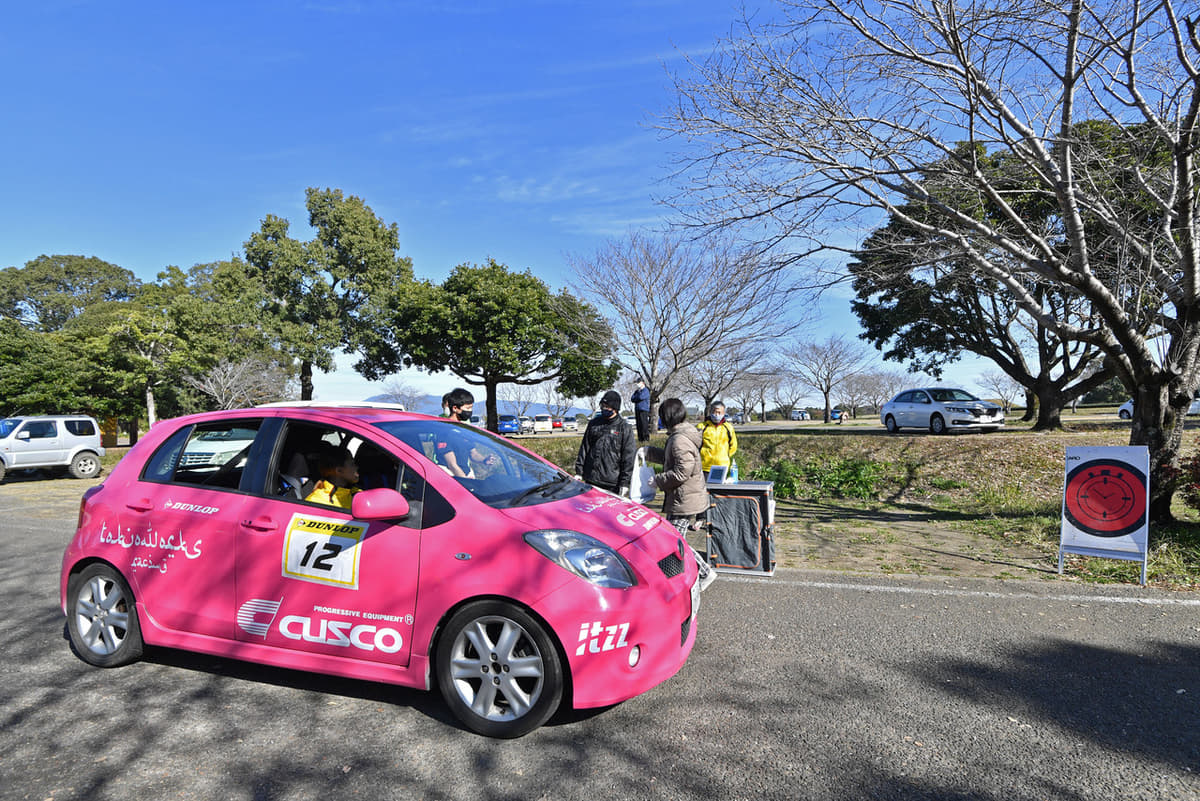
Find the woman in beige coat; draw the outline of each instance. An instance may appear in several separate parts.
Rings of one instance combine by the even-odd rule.
[[[707,514],[709,502],[704,473],[701,468],[700,447],[702,440],[698,429],[686,423],[687,413],[683,402],[677,398],[669,398],[660,405],[660,416],[668,435],[665,448],[647,448],[647,458],[651,461],[662,463],[665,469],[654,477],[654,485],[664,491],[663,515],[685,536],[698,515]],[[695,553],[700,569],[701,588],[705,589],[715,575],[702,555]]]

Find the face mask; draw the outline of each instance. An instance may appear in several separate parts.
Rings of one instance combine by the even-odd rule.
[[[616,411],[611,409],[606,408],[602,408],[601,412],[604,418],[610,419],[616,415]]]
[[[460,421],[469,421],[472,416],[473,412],[465,410],[460,410],[457,414],[457,419]]]
[[[709,418],[713,423],[719,424],[723,421],[724,415],[711,414]]]

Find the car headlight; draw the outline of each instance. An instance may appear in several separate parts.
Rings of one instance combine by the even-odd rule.
[[[947,411],[960,413],[965,414],[971,414],[970,409],[965,407],[957,406],[949,406],[945,407]]]
[[[596,539],[582,533],[566,530],[537,530],[524,534],[525,541],[543,555],[557,564],[587,581],[600,587],[625,589],[636,585],[632,570],[626,561],[615,550]]]

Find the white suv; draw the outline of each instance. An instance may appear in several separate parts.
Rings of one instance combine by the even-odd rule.
[[[0,481],[11,470],[64,467],[76,478],[91,478],[99,474],[105,450],[101,445],[99,426],[94,418],[81,415],[31,416],[0,419]]]

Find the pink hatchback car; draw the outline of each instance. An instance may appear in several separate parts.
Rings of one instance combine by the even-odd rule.
[[[516,738],[544,724],[564,701],[577,709],[610,705],[646,691],[678,672],[693,647],[699,599],[696,562],[674,528],[650,510],[579,483],[554,465],[514,444],[472,426],[386,408],[292,404],[194,415],[158,423],[82,501],[78,528],[64,555],[61,576],[62,605],[73,646],[84,661],[107,668],[137,660],[144,643],[347,677],[428,689],[436,682],[451,710],[470,729],[489,736]],[[349,509],[308,499],[325,466],[351,456],[359,476]],[[313,497],[329,500],[328,485]]]

